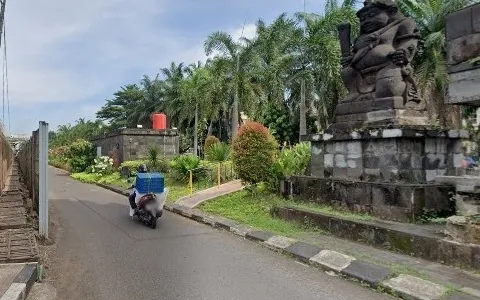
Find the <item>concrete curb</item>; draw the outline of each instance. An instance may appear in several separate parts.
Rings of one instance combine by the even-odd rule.
[[[289,255],[302,262],[326,271],[332,271],[348,279],[358,281],[375,289],[386,291],[403,299],[424,300],[479,300],[475,293],[479,291],[474,290],[470,293],[468,288],[463,288],[450,294],[447,287],[414,276],[403,274],[394,274],[389,268],[369,262],[358,260],[353,257],[334,251],[320,248],[294,239],[278,235],[265,231],[260,231],[254,228],[229,219],[207,214],[198,210],[174,203],[172,204],[165,204],[164,209],[210,226],[228,231],[245,238],[259,243],[272,250]],[[125,195],[124,191],[108,186],[104,187],[119,194]]]
[[[25,300],[37,278],[37,263],[32,263],[30,264],[26,264],[20,273],[16,277],[13,282],[8,289],[3,295],[0,300]]]

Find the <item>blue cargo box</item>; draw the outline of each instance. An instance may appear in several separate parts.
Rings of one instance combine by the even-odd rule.
[[[136,179],[136,183],[135,185],[138,192],[143,194],[146,193],[163,193],[164,191],[164,175],[160,173],[138,173]]]

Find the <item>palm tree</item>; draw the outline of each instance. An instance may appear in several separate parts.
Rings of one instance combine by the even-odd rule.
[[[149,76],[145,75],[144,76],[140,83],[142,89],[143,95],[143,99],[137,104],[133,113],[128,117],[132,120],[136,120],[140,124],[144,126],[148,126],[151,122],[151,115],[155,112],[163,110],[164,105],[163,98],[164,100],[165,90],[164,83],[160,80],[158,75],[152,80]]]
[[[205,66],[209,71],[211,80],[210,87],[210,100],[205,104],[209,104],[207,109],[208,113],[208,118],[210,121],[208,127],[208,131],[207,135],[212,135],[213,131],[213,126],[215,122],[219,121],[222,115],[228,114],[229,98],[229,92],[232,88],[229,79],[228,67],[229,61],[221,57],[215,57],[215,58],[207,60]]]
[[[252,79],[252,72],[254,69],[252,62],[255,54],[254,49],[254,44],[250,41],[243,39],[244,44],[234,41],[231,35],[224,32],[216,32],[207,37],[204,46],[206,55],[211,55],[214,50],[218,51],[228,64],[230,79],[232,81],[233,89],[232,118],[231,138],[233,139],[237,132],[239,124],[239,104],[247,108],[252,103],[248,103],[253,97],[261,92],[258,87]]]
[[[176,64],[175,62],[172,62],[169,68],[162,68],[160,71],[164,78],[165,90],[165,110],[171,121],[171,124],[177,125],[181,131],[182,128],[181,116],[183,110],[181,104],[181,87],[185,72],[185,67],[183,63]]]
[[[352,33],[357,32],[359,26],[354,7],[356,2],[353,0],[344,1],[340,6],[336,0],[329,0],[325,6],[325,12],[323,15],[300,13],[296,17],[304,23],[305,36],[303,42],[303,48],[306,53],[307,61],[300,60],[301,67],[300,69],[304,71],[309,70],[310,76],[314,77],[314,89],[316,97],[319,124],[323,127],[327,127],[333,116],[334,110],[339,100],[345,93],[345,88],[340,75],[340,59],[341,55],[339,46],[337,26],[346,21],[352,24]]]
[[[204,108],[210,97],[210,83],[212,82],[210,74],[208,69],[202,67],[200,62],[196,65],[191,65],[186,70],[188,76],[183,80],[181,92],[182,108],[184,113],[182,117],[190,121],[192,117],[191,112],[193,109],[194,113],[193,117],[194,121],[194,154],[198,156],[198,134],[199,118],[203,118],[206,111]]]
[[[287,75],[292,68],[294,63],[293,54],[297,52],[303,35],[301,28],[297,27],[297,22],[291,18],[287,18],[286,13],[282,13],[271,25],[267,25],[261,20],[257,20],[257,39],[255,44],[257,54],[260,60],[261,76],[260,80],[265,93],[267,102],[280,101],[284,101],[284,94]]]
[[[398,0],[397,4],[400,10],[407,16],[413,19],[418,25],[423,41],[419,43],[418,53],[413,62],[416,72],[421,90],[430,110],[430,115],[438,117],[441,124],[459,126],[460,124],[460,108],[458,107],[444,105],[444,96],[448,80],[446,54],[445,28],[447,15],[451,13],[475,2],[471,0]]]

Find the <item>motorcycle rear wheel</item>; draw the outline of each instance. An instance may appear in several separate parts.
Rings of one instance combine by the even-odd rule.
[[[150,214],[150,227],[153,229],[157,228],[156,227],[157,220],[155,216],[152,214]]]

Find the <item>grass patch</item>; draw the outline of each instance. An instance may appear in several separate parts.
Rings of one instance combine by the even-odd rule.
[[[101,176],[94,174],[84,172],[78,173],[71,174],[72,178],[81,182],[91,184],[96,184],[98,183],[111,185],[119,187],[126,189],[129,189],[133,181],[130,181],[122,177],[120,173],[116,172],[109,175]],[[187,184],[180,182],[176,181],[172,178],[166,175],[165,180],[165,186],[169,189],[169,193],[167,197],[167,202],[172,203],[185,196],[189,195],[190,191]],[[200,184],[195,183],[193,187],[193,191],[194,193],[200,190],[211,187],[206,184]]]
[[[98,183],[118,186],[126,189],[127,188],[132,184],[127,181],[127,180],[121,177],[120,173],[116,172],[112,174],[108,175],[101,176],[94,174],[82,172],[83,173],[75,173],[71,175],[72,178],[85,183],[94,184]]]
[[[273,218],[270,214],[270,209],[275,205],[283,204],[286,202],[281,198],[272,194],[260,193],[254,196],[245,190],[238,192],[223,196],[211,201],[201,204],[200,209],[205,212],[223,216],[246,224],[258,229],[265,230],[288,236],[296,236],[307,231],[320,231],[322,230],[312,227],[309,223],[304,226],[300,226],[280,219]]]

